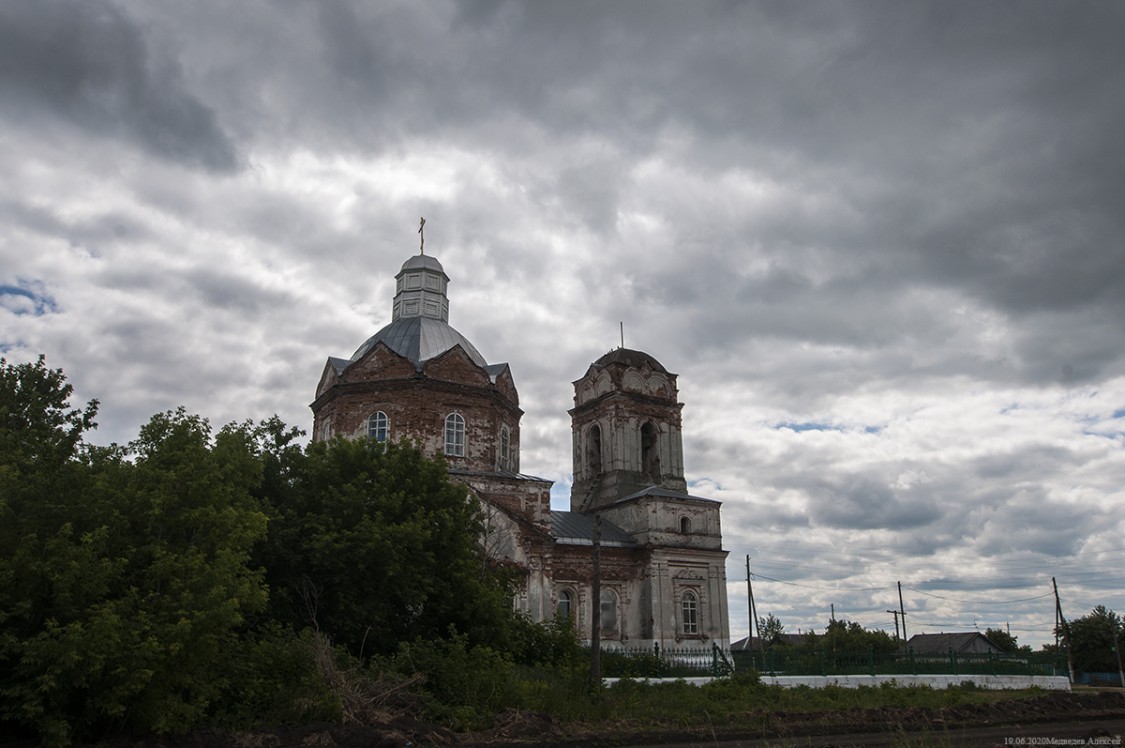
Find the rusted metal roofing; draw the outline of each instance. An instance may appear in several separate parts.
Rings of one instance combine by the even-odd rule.
[[[593,515],[569,511],[550,511],[551,534],[559,544],[580,545],[592,545],[593,535]],[[634,547],[638,545],[629,534],[604,518],[601,524],[601,533],[600,544],[609,547]]]

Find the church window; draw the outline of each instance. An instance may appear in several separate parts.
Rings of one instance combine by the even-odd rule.
[[[680,532],[684,534],[690,534],[692,530],[691,526],[691,522],[690,518],[685,516],[680,518]]]
[[[382,411],[378,411],[369,417],[367,425],[367,435],[376,441],[383,442],[387,440],[388,434],[388,416]]]
[[[681,606],[683,634],[688,635],[695,635],[699,633],[698,620],[698,599],[695,593],[691,591],[686,591],[681,598]]]
[[[617,595],[611,590],[603,590],[601,593],[600,608],[601,612],[601,628],[603,632],[615,632],[617,629]]]
[[[446,455],[463,457],[465,453],[465,420],[460,414],[454,413],[447,416],[445,420],[445,447],[444,451]]]
[[[560,590],[558,598],[558,605],[557,612],[559,616],[565,619],[572,618],[574,611],[574,600],[572,592],[568,590]]]
[[[503,425],[500,430],[499,469],[506,471],[511,470],[510,449],[510,431],[507,425]]]
[[[657,448],[658,444],[657,431],[654,425],[650,422],[646,422],[641,429],[641,463],[643,475],[655,485],[659,485],[661,481],[660,461]]]
[[[596,477],[602,473],[602,453],[601,430],[599,425],[594,424],[589,431],[588,442],[588,464],[591,477]]]

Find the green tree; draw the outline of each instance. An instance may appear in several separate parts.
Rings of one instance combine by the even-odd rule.
[[[826,628],[824,637],[818,644],[824,647],[826,651],[845,652],[865,652],[871,649],[878,653],[886,653],[896,651],[898,644],[887,632],[879,630],[869,631],[857,622],[840,619],[836,619],[829,622]]]
[[[265,532],[265,518],[250,491],[262,481],[251,432],[231,427],[212,438],[207,422],[179,411],[154,417],[131,447],[92,448],[82,442],[84,432],[93,426],[96,403],[77,410],[69,407],[70,388],[60,371],[50,371],[40,362],[15,366],[0,361],[0,611],[0,728],[9,733],[34,735],[46,743],[64,743],[122,728],[168,731],[199,723],[212,712],[230,689],[223,675],[231,658],[239,652],[239,630],[246,614],[263,608],[266,596],[261,576],[247,565],[250,548]]]
[[[1032,648],[1028,645],[1018,646],[1018,637],[1011,635],[1007,630],[987,628],[984,634],[986,638],[1003,652],[1008,653],[1030,653]]]
[[[766,617],[758,617],[758,630],[762,643],[766,646],[772,646],[780,641],[781,637],[785,632],[784,627],[780,620],[771,613],[768,613]]]
[[[355,655],[392,654],[403,641],[445,638],[451,630],[467,636],[470,643],[503,644],[510,631],[511,609],[509,593],[502,579],[484,564],[479,545],[481,523],[478,505],[468,497],[465,487],[450,483],[443,461],[427,459],[413,445],[338,439],[310,444],[302,458],[286,452],[287,480],[276,482],[268,544],[262,560],[268,569],[273,616],[295,627],[316,627]]]
[[[1125,633],[1122,629],[1122,621],[1118,614],[1102,605],[1097,605],[1089,614],[1068,623],[1069,639],[1076,672],[1116,672],[1118,667],[1115,647],[1119,647],[1125,644]]]

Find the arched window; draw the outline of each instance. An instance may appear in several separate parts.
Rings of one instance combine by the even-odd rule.
[[[588,464],[591,477],[596,477],[602,473],[602,453],[601,430],[599,425],[595,424],[590,428],[588,435],[588,442],[587,446],[588,456]]]
[[[603,632],[612,633],[617,631],[617,596],[613,591],[608,589],[601,592],[600,608],[601,612],[601,628]]]
[[[692,530],[691,525],[691,521],[689,517],[683,516],[680,520],[680,532],[684,534],[690,534]]]
[[[465,453],[465,420],[460,414],[454,413],[447,416],[445,420],[445,447],[444,451],[447,456],[454,456],[463,457]]]
[[[369,417],[367,424],[367,433],[369,437],[379,442],[383,442],[387,440],[388,434],[388,416],[382,411],[378,411]]]
[[[573,593],[568,590],[560,590],[558,597],[558,602],[557,613],[561,618],[569,619],[573,617],[574,609],[574,602]]]
[[[499,461],[499,468],[504,471],[508,471],[512,469],[511,463],[510,444],[510,431],[507,425],[502,425],[500,432]]]
[[[641,462],[642,472],[654,485],[659,485],[661,481],[660,461],[658,451],[658,435],[655,426],[650,422],[646,422],[641,429]]]
[[[698,623],[698,599],[696,594],[691,591],[686,591],[681,598],[682,627],[684,635],[697,635],[699,630]]]

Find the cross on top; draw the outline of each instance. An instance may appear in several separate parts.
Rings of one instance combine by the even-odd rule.
[[[420,236],[420,254],[424,255],[424,226],[426,222],[423,216],[422,218],[421,216],[418,232]]]

